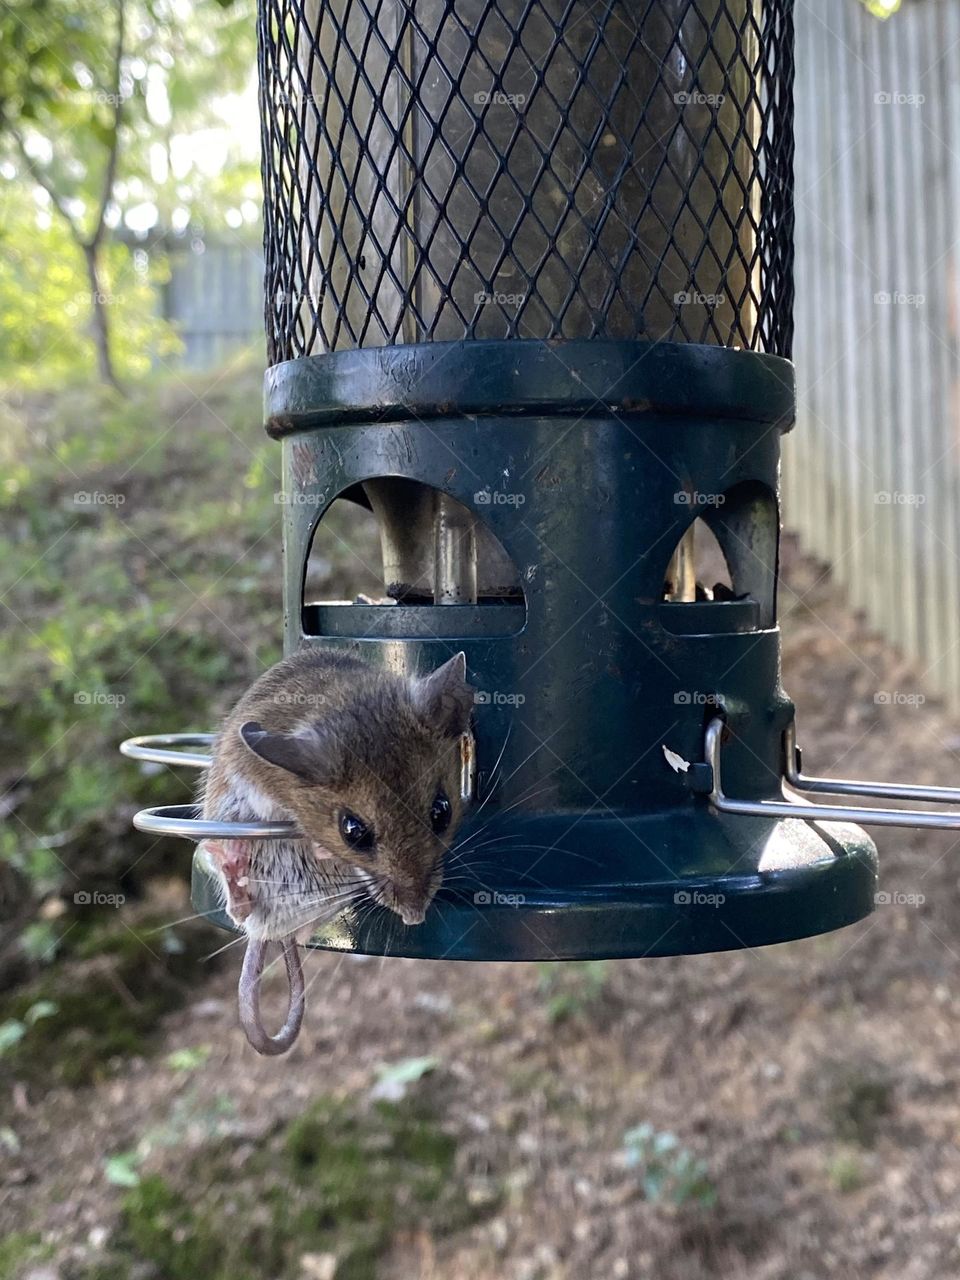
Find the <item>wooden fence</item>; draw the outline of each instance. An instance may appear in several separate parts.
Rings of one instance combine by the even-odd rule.
[[[181,359],[184,367],[201,370],[213,367],[243,349],[252,349],[265,359],[265,344],[263,322],[263,259],[260,251],[248,245],[207,243],[199,253],[187,248],[170,254],[170,278],[164,289],[163,313],[176,329],[185,347]]]

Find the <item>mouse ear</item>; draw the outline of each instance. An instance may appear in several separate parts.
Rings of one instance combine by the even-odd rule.
[[[337,754],[321,734],[312,729],[292,734],[266,731],[258,723],[250,721],[243,724],[239,730],[240,737],[249,750],[261,759],[306,781],[318,784],[331,782],[335,776],[338,763]]]
[[[466,682],[466,654],[461,651],[428,676],[415,678],[411,682],[411,696],[417,715],[432,728],[454,739],[467,731],[474,703],[475,689]]]

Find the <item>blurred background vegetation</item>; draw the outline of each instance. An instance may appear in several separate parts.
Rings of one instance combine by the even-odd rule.
[[[112,386],[146,373],[155,359],[177,351],[176,335],[160,321],[158,290],[164,281],[168,248],[203,236],[234,235],[246,226],[248,244],[257,245],[258,200],[256,102],[251,76],[255,61],[255,33],[251,5],[227,0],[114,0],[12,0],[0,7],[0,175],[3,181],[0,211],[0,333],[0,377],[39,385],[88,378],[94,370]]]
[[[177,726],[207,727],[235,690],[278,654],[277,547],[274,454],[263,437],[258,410],[262,360],[255,342],[218,369],[196,372],[183,363],[183,341],[166,302],[172,267],[225,244],[257,261],[259,227],[253,6],[228,0],[15,0],[0,7],[0,382],[3,531],[0,547],[0,651],[6,695],[0,749],[3,802],[0,987],[57,951],[59,909],[73,893],[122,884],[130,894],[161,860],[183,861],[183,851],[162,843],[129,870],[130,807],[184,788],[182,779],[117,767],[116,743],[125,736]]]

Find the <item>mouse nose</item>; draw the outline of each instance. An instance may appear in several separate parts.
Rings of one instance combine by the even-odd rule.
[[[424,921],[426,912],[424,907],[413,907],[400,904],[398,910],[402,920],[407,926],[418,925]]]

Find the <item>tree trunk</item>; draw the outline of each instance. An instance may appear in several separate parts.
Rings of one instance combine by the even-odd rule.
[[[83,244],[83,249],[91,295],[92,334],[95,346],[100,379],[118,390],[122,390],[115,373],[113,365],[107,308],[109,304],[101,284],[99,269],[99,244]]]

